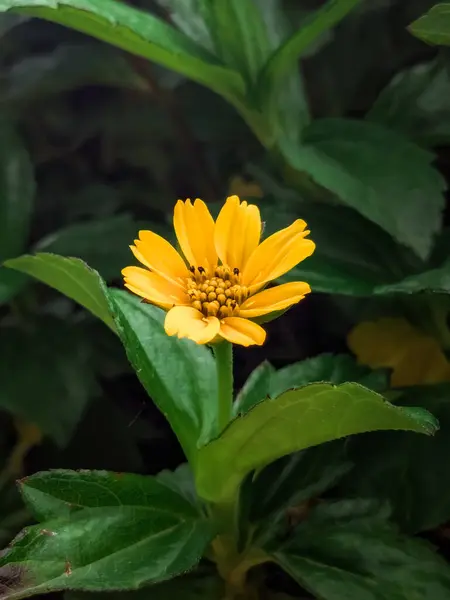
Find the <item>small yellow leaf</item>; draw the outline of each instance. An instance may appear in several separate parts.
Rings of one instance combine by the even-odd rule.
[[[391,383],[392,387],[398,387],[438,383],[450,381],[450,364],[436,339],[415,328],[404,319],[394,318],[382,318],[376,321],[359,323],[350,333],[347,339],[349,347],[356,356],[359,362],[372,368],[392,368]]]

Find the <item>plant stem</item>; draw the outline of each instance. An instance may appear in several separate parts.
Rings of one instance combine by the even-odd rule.
[[[307,48],[322,34],[336,25],[352,10],[363,0],[329,0],[324,5],[311,15],[305,24],[282,43],[270,58],[264,70],[271,72],[271,81],[275,93],[279,84],[294,67]]]
[[[217,344],[213,347],[216,360],[217,379],[218,387],[218,432],[221,433],[231,420],[232,414],[233,392],[233,363],[232,344],[225,341]]]

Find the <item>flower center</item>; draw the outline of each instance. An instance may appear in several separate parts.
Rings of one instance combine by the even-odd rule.
[[[209,273],[201,266],[197,267],[191,266],[190,269],[192,276],[187,279],[187,293],[193,307],[200,311],[206,316],[216,316],[220,318],[239,315],[239,306],[249,295],[248,289],[240,284],[241,276],[240,272],[238,268],[233,269],[226,265],[220,265],[215,268],[213,272]]]

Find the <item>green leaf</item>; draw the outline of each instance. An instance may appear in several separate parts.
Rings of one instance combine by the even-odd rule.
[[[252,0],[221,0],[210,3],[208,24],[215,42],[216,52],[225,64],[242,74],[246,81],[251,82],[255,81],[260,71],[270,54],[271,47],[269,42],[268,33],[260,11]]]
[[[1,137],[0,150],[0,264],[7,259],[21,253],[26,246],[32,214],[35,185],[33,167],[26,149],[22,141],[16,132],[13,125],[5,116],[0,116]],[[26,278],[11,273],[0,267],[0,304],[11,300],[24,286]]]
[[[20,480],[20,490],[24,500],[39,522],[62,517],[67,518],[75,512],[84,508],[138,506],[151,508],[153,506],[165,507],[168,512],[187,518],[195,518],[200,512],[176,490],[164,482],[161,478],[123,473],[113,473],[105,471],[87,471],[54,470],[35,474]]]
[[[34,255],[25,255],[5,262],[5,266],[27,274],[52,287],[80,304],[101,320],[115,332],[115,328],[104,293],[104,284],[98,273],[90,268],[80,260],[75,258],[68,258],[47,253],[41,253]]]
[[[236,418],[220,436],[199,451],[197,464],[195,468],[197,490],[200,497],[211,502],[230,502],[235,498],[241,481],[251,471],[260,468],[281,457],[299,450],[358,433],[383,429],[403,429],[428,434],[434,433],[438,423],[428,412],[417,409],[401,409],[390,404],[379,395],[357,384],[349,383],[338,386],[322,383],[318,383],[284,393],[274,400],[264,400],[243,416]]]
[[[333,193],[344,203],[350,206],[368,219],[376,223],[401,243],[412,249],[419,258],[426,259],[430,254],[434,236],[441,226],[445,183],[441,175],[430,164],[434,158],[432,154],[422,149],[393,132],[369,122],[338,119],[320,119],[312,123],[304,132],[304,144],[300,146],[284,141],[283,146],[285,157],[295,169],[311,176],[315,182]]]
[[[217,385],[214,359],[210,349],[189,340],[168,336],[164,330],[164,311],[151,305],[142,303],[139,299],[127,293],[111,289],[109,295],[111,307],[120,337],[125,347],[129,359],[146,391],[167,419],[178,438],[189,460],[195,460],[198,446],[205,443],[217,434]]]
[[[450,108],[445,100],[450,94],[450,79],[448,70],[441,60],[434,60],[404,70],[397,74],[379,96],[366,117],[369,120],[396,131],[412,139],[419,144],[426,146],[446,145],[450,139]]]
[[[370,497],[389,502],[396,520],[404,530],[411,532],[431,530],[450,520],[450,488],[447,464],[442,458],[450,453],[450,406],[449,401],[450,387],[447,383],[437,386],[429,386],[407,389],[396,403],[427,407],[439,419],[440,429],[432,439],[400,433],[394,435],[388,432],[378,433],[352,440],[348,446],[349,456],[356,463],[351,475],[342,484],[342,493],[363,497]]]
[[[418,293],[426,291],[438,293],[450,293],[450,259],[441,266],[441,267],[411,275],[395,283],[377,286],[373,292],[378,295],[383,295],[396,293],[409,294]]]
[[[8,103],[23,102],[28,104],[48,95],[64,92],[86,85],[97,85],[146,90],[148,85],[134,70],[124,54],[107,45],[91,42],[83,44],[61,44],[50,52],[29,56],[13,64],[6,75],[3,85],[2,97],[3,101]]]
[[[334,28],[319,37],[304,58],[308,60],[305,66],[311,75],[314,85],[310,89],[315,115],[338,117],[350,114],[359,114],[372,104],[374,98],[391,74],[403,69],[407,61],[417,61],[417,45],[410,39],[412,49],[405,42],[401,52],[394,52],[397,45],[397,32],[405,28],[405,12],[413,11],[412,3],[416,4],[423,0],[413,0],[393,13],[389,9],[388,0],[364,0]],[[297,3],[292,7],[290,18],[296,25],[302,13],[296,18],[294,11],[300,12],[302,4]],[[318,72],[321,77],[315,77]],[[384,35],[379,35],[382,30]]]
[[[274,374],[270,384],[269,393],[270,397],[274,398],[289,389],[304,386],[310,383],[325,381],[336,385],[345,383],[349,381],[356,382],[368,388],[380,393],[386,390],[388,386],[388,373],[382,370],[374,371],[362,365],[357,364],[354,358],[348,355],[323,354],[313,358],[289,365],[279,370]]]
[[[208,521],[200,516],[186,500],[153,478],[130,475],[120,475],[103,472],[58,472],[35,475],[25,481],[27,502],[32,504],[39,514],[60,513],[60,502],[75,504],[78,509],[65,517],[54,518],[39,525],[27,528],[16,538],[8,551],[0,560],[0,567],[19,574],[15,586],[7,595],[12,599],[64,589],[98,591],[136,589],[148,584],[160,582],[184,573],[198,563],[213,534]],[[54,503],[47,496],[54,497]]]
[[[316,11],[306,23],[283,42],[267,61],[259,80],[260,95],[265,101],[269,115],[274,109],[278,93],[285,83],[287,77],[298,68],[298,60],[313,42],[326,31],[334,26],[362,0],[329,0],[323,7]]]
[[[223,65],[211,54],[182,33],[151,14],[114,0],[102,0],[101,4],[93,0],[16,0],[0,0],[0,11],[12,10],[55,22],[77,30],[114,45],[133,54],[146,58],[184,75],[212,89],[228,98],[241,97],[244,92],[244,85],[240,76]]]
[[[302,130],[310,120],[310,111],[302,74],[299,68],[293,68],[279,83],[276,91],[266,107],[268,111],[267,118],[273,121],[272,125],[273,129],[283,135],[293,138],[298,141]],[[257,5],[260,10],[266,26],[269,39],[275,52],[298,28],[296,23],[291,21],[285,7],[280,0],[256,0]],[[259,92],[262,98],[260,102],[264,105],[270,92],[265,86],[265,82],[258,81],[260,88]]]
[[[267,235],[287,226],[297,218],[305,219],[311,232],[310,238],[316,242],[316,249],[313,255],[280,278],[280,282],[297,281],[309,282],[313,291],[354,296],[387,296],[399,293],[410,294],[426,291],[446,293],[450,290],[449,272],[449,236],[445,227],[437,238],[430,260],[425,264],[406,248],[398,244],[383,230],[354,211],[345,207],[322,204],[299,203],[296,211],[292,210],[292,204],[298,198],[294,195],[289,199],[290,211],[283,210],[285,189],[277,190],[271,180],[263,177],[262,181],[275,196],[270,196],[271,204],[262,204],[261,209],[263,218],[267,225]],[[272,208],[277,201],[277,209]]]
[[[276,84],[280,81],[292,70],[297,66],[297,62],[303,53],[317,38],[344,18],[361,0],[329,0],[323,7],[314,13],[306,24],[286,40],[271,57],[265,68],[265,72],[261,81],[276,89]]]
[[[170,20],[192,40],[214,53],[214,44],[212,40],[210,30],[209,32],[205,18],[210,12],[209,0],[157,0],[158,4],[167,10],[170,14]]]
[[[352,465],[346,457],[344,443],[340,441],[321,445],[278,459],[253,476],[250,488],[247,493],[250,498],[246,501],[249,505],[248,511],[250,521],[254,523],[260,521],[256,537],[267,540],[282,532],[282,526],[286,524],[286,511],[289,507],[296,508],[302,508],[308,500],[315,499],[334,485],[348,472]]]
[[[174,490],[186,499],[191,504],[195,507],[198,507],[199,501],[196,491],[194,477],[191,469],[188,463],[182,464],[173,471],[165,470],[159,472],[156,478],[170,488]]]
[[[129,249],[129,245],[136,236],[140,226],[134,221],[130,215],[124,214],[104,218],[100,220],[74,224],[51,234],[37,244],[36,251],[41,252],[48,252],[64,256],[75,256],[84,261],[97,271],[105,280],[118,279],[123,268],[132,261]]]
[[[10,31],[26,22],[31,20],[31,18],[23,15],[11,14],[7,14],[2,17],[0,21],[0,35],[3,39]]]
[[[267,225],[267,235],[287,226],[297,218],[303,218],[311,231],[310,237],[317,244],[313,255],[280,278],[280,281],[307,281],[314,292],[362,296],[371,295],[377,286],[396,282],[410,274],[414,268],[421,268],[421,263],[412,252],[396,243],[388,234],[353,210],[343,206],[301,202],[297,196],[283,200],[284,189],[277,191],[273,186],[273,182],[262,179],[264,189],[269,185],[274,196],[270,196],[271,204],[262,204],[261,209],[263,218]],[[283,210],[283,201],[290,209]],[[295,200],[299,204],[294,210]]]
[[[233,405],[233,411],[235,415],[246,412],[255,405],[269,395],[270,385],[276,370],[269,362],[265,361],[252,371],[242,388],[239,392]]]
[[[299,203],[298,210],[289,212],[283,211],[279,204],[277,210],[269,205],[262,205],[262,214],[267,226],[268,234],[287,226],[296,218],[305,218],[311,233],[311,238],[316,242],[316,249],[313,255],[280,278],[280,282],[297,281],[305,281],[309,283],[314,292],[319,292],[357,296],[386,296],[399,293],[407,294],[418,293],[425,291],[448,293],[450,286],[449,276],[450,268],[447,259],[449,255],[448,231],[444,228],[437,238],[430,260],[425,264],[414,256],[412,252],[398,244],[383,230],[354,211],[345,207],[322,204]],[[281,191],[272,199],[272,203],[282,202]]]
[[[129,592],[112,592],[100,594],[96,593],[75,592],[69,591],[64,594],[64,600],[150,600],[169,600],[173,597],[178,597],[183,600],[223,600],[224,594],[224,582],[218,575],[200,570],[196,569],[195,573],[190,573],[162,583],[158,584],[152,586],[151,591],[147,588],[140,590]]]
[[[1,141],[0,146],[0,262],[1,262],[22,252],[27,241],[32,213],[35,185],[33,167],[28,154],[21,139],[17,134],[12,123],[4,116],[0,116]]]
[[[26,287],[29,282],[29,280],[27,276],[21,273],[12,271],[0,266],[0,305],[8,302],[13,299],[16,295]]]
[[[439,235],[437,236],[433,250],[433,252],[427,265],[431,268],[437,267],[441,267],[446,260],[450,258],[450,227],[443,227]]]
[[[369,600],[403,600],[407,598],[420,600],[447,600],[450,589],[450,569],[446,562],[424,542],[400,535],[386,522],[386,511],[376,512],[374,504],[369,501],[359,500],[324,503],[312,510],[308,518],[296,528],[294,537],[273,552],[276,562],[295,580],[315,596],[324,600],[344,600],[350,598]]]
[[[354,358],[348,355],[323,354],[316,357],[292,364],[276,371],[268,362],[262,363],[251,375],[238,395],[234,407],[235,414],[244,413],[266,397],[275,398],[287,390],[304,386],[311,383],[324,381],[335,384],[341,384],[349,381],[356,382],[378,392],[382,392],[388,388],[388,374],[384,370],[373,371],[367,367],[357,364]]]
[[[450,3],[441,3],[433,7],[424,15],[412,23],[409,27],[411,33],[426,43],[440,45],[450,45]]]
[[[55,319],[43,318],[41,315],[39,325],[29,329],[3,328],[0,338],[0,376],[2,383],[0,391],[0,407],[9,411],[13,414],[39,426],[43,433],[49,435],[62,447],[67,444],[83,414],[89,401],[98,391],[90,360],[91,356],[85,339],[75,327]]]

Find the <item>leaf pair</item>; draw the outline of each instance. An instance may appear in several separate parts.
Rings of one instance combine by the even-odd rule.
[[[252,407],[242,416],[237,416],[217,438],[217,395],[214,359],[207,348],[166,335],[163,328],[163,312],[123,292],[106,288],[102,279],[79,260],[41,254],[12,260],[9,265],[41,279],[85,306],[117,332],[144,387],[167,418],[180,441],[191,464],[195,485],[184,467],[175,474],[163,473],[157,478],[94,472],[56,472],[32,476],[21,483],[22,494],[42,525],[29,528],[18,537],[0,564],[5,578],[14,574],[14,584],[8,595],[14,598],[66,588],[96,591],[111,589],[133,589],[176,576],[196,565],[223,523],[215,518],[206,518],[202,502],[232,512],[241,504],[240,496],[249,487],[242,482],[249,482],[254,492],[271,469],[280,467],[274,461],[303,449],[320,444],[364,431],[383,429],[402,429],[430,434],[436,430],[436,422],[429,413],[418,408],[397,408],[376,393],[355,383],[339,385],[316,383],[288,391],[284,386],[309,382],[320,374],[306,365],[302,376],[292,369],[271,377],[268,387],[278,397],[264,399],[267,389],[259,396],[249,384],[239,398],[239,407]],[[281,496],[301,500],[301,495],[286,486],[289,481],[280,477],[279,493],[254,505],[248,504],[247,519],[263,519],[275,514],[273,523],[278,523],[284,506]],[[320,483],[310,480],[305,487],[311,495],[336,479],[334,466]],[[279,563],[291,573],[292,551],[268,549]],[[343,381],[346,365],[340,361],[334,381]],[[275,538],[266,535],[258,539],[267,543]],[[289,466],[294,457],[284,459]],[[245,398],[248,393],[255,401]]]
[[[164,479],[102,472],[55,471],[31,476],[21,482],[21,492],[27,504],[38,519],[45,520],[45,525],[30,526],[16,539],[15,544],[0,561],[0,572],[8,587],[7,598],[16,599],[50,591],[81,588],[85,591],[97,591],[135,589],[149,583],[157,583],[185,572],[196,565],[214,534],[211,524],[191,501],[176,492]],[[387,523],[388,511],[371,500],[325,501],[298,513],[298,523],[286,540],[271,538],[264,546],[268,556],[304,588],[325,600],[342,600],[348,593],[361,594],[369,600],[401,600],[406,595],[443,600],[447,597],[450,581],[449,567],[424,543],[401,535]],[[151,593],[158,599],[178,589],[164,583],[154,587]],[[300,473],[299,487],[304,486],[303,500],[310,498],[319,488],[308,486],[308,479]],[[320,455],[314,472],[322,487],[327,488],[333,480],[320,471]],[[178,580],[183,589],[191,590],[189,577]],[[271,514],[270,503],[266,504],[266,520]],[[200,576],[197,581],[198,590],[203,589]],[[179,477],[171,473],[172,484]],[[311,461],[306,457],[304,467]]]
[[[440,600],[447,598],[450,584],[450,572],[446,563],[425,543],[401,535],[390,526],[386,519],[388,514],[371,501],[356,499],[337,502],[326,502],[313,509],[306,520],[298,526],[292,538],[272,553],[276,562],[298,582],[317,597],[329,600],[341,600],[345,598],[364,598],[368,600],[401,600],[406,597],[429,598]]]
[[[335,194],[340,201],[384,229],[396,240],[411,249],[422,259],[428,258],[431,252],[434,235],[440,230],[442,219],[441,213],[444,205],[443,191],[445,187],[444,178],[430,165],[435,156],[397,134],[375,124],[363,121],[353,121],[349,119],[318,119],[303,131],[303,143],[299,145],[285,140],[282,147],[285,157],[291,166],[310,177],[319,185]]]
[[[194,469],[199,496],[211,502],[232,502],[236,500],[240,483],[248,473],[292,452],[356,433],[386,428],[403,429],[432,433],[437,425],[429,416],[418,409],[401,410],[384,401],[382,397],[356,384],[345,384],[338,387],[327,384],[316,384],[283,393],[276,398],[263,401],[242,417],[237,417],[217,440],[217,388],[214,359],[208,348],[166,335],[163,326],[163,311],[144,303],[124,292],[107,289],[99,276],[80,261],[52,255],[41,254],[8,261],[8,265],[35,276],[83,305],[117,331],[127,352],[128,357],[147,392],[169,421]],[[277,394],[285,391],[278,386]]]
[[[210,524],[189,501],[160,479],[135,475],[97,472],[54,471],[50,473],[38,474],[21,481],[20,486],[23,498],[38,520],[45,521],[45,528],[40,524],[27,528],[15,541],[14,545],[0,561],[0,572],[6,581],[13,574],[8,598],[19,598],[55,590],[78,589],[97,591],[116,589],[135,589],[149,583],[157,583],[184,573],[199,561],[213,534]]]

